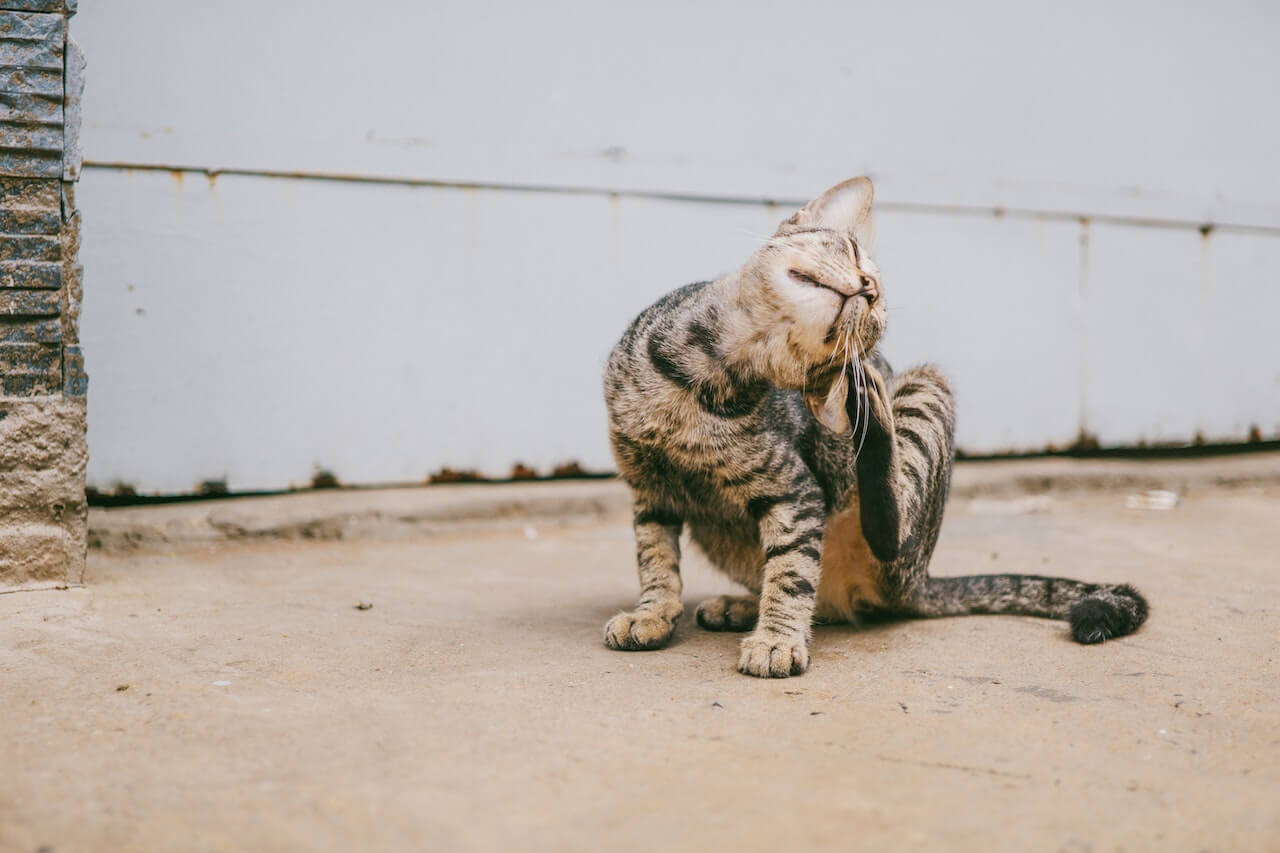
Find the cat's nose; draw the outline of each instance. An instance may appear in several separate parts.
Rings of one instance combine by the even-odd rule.
[[[859,293],[867,299],[869,304],[874,304],[880,297],[880,292],[878,278],[874,276],[864,274],[861,279],[862,283],[862,287]]]

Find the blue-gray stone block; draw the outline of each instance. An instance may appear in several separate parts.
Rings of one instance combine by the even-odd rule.
[[[84,369],[84,359],[81,348],[77,346],[66,346],[63,359],[64,379],[64,394],[69,397],[83,397],[87,396],[88,377]]]

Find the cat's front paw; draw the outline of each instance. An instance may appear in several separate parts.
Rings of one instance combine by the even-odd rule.
[[[696,611],[697,624],[708,631],[750,631],[756,624],[758,613],[758,596],[731,596],[723,595],[701,602]]]
[[[604,631],[604,641],[609,648],[626,651],[647,650],[659,648],[667,643],[675,630],[675,622],[660,615],[641,611],[619,613],[606,624]]]
[[[738,671],[744,674],[766,678],[784,678],[805,673],[810,662],[806,642],[801,638],[763,637],[751,634],[741,642]]]

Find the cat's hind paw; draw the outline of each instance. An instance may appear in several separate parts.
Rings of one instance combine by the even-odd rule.
[[[648,650],[660,648],[668,642],[674,632],[675,622],[659,615],[642,611],[621,612],[608,621],[604,630],[604,642],[611,649],[627,651]]]
[[[773,637],[761,637],[754,635],[744,638],[741,644],[738,671],[744,674],[766,678],[784,678],[804,673],[807,669],[809,661],[807,646],[803,639],[788,639]]]
[[[717,631],[749,631],[755,626],[758,615],[758,598],[754,596],[732,596],[722,595],[704,601],[698,606],[695,614],[698,625],[706,630]]]

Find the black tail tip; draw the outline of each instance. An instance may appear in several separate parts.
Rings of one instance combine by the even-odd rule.
[[[1128,585],[1102,588],[1081,599],[1070,609],[1069,618],[1073,639],[1082,644],[1097,644],[1112,638],[1133,633],[1142,625],[1148,614],[1147,602],[1137,590]]]

